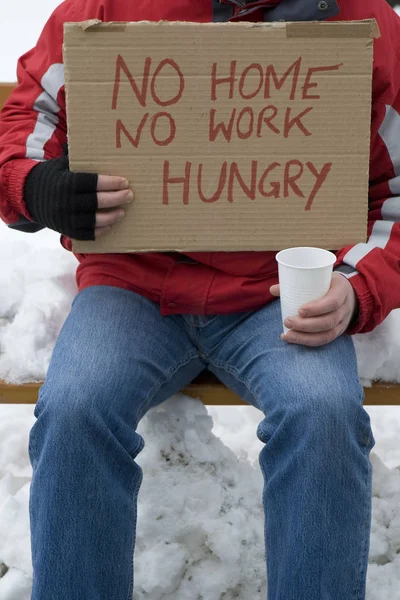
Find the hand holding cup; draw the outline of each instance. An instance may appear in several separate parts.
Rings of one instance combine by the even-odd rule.
[[[282,317],[284,332],[280,337],[289,343],[295,343],[310,346],[319,346],[329,343],[346,331],[358,308],[358,303],[356,295],[352,286],[348,279],[338,272],[333,273],[333,266],[337,257],[332,253],[326,250],[315,248],[291,248],[276,254],[279,267],[279,285],[275,285],[270,288],[271,294],[281,297]]]

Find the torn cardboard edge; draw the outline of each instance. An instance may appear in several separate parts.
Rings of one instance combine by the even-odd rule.
[[[287,23],[286,32],[286,38],[318,38],[322,37],[327,38],[363,38],[368,37],[372,39],[380,37],[380,30],[377,22],[374,18],[369,20],[357,21],[314,22],[312,27],[310,27],[311,22],[293,22]]]
[[[302,38],[306,37],[317,38],[323,37],[336,38],[361,38],[365,37],[376,38],[380,38],[380,30],[376,19],[368,19],[357,21],[345,21],[323,22],[318,21],[296,22],[256,22],[258,23],[244,21],[235,23],[227,22],[224,24],[234,27],[263,28],[286,29],[286,38]],[[106,22],[96,19],[92,19],[86,21],[75,23],[68,22],[64,24],[64,30],[67,28],[79,28],[83,31],[91,30],[93,32],[101,30],[115,31],[125,31],[127,24],[132,25],[138,25],[165,26],[174,25],[199,26],[198,22],[174,21],[168,21],[164,20],[156,21],[118,22],[112,21]],[[211,22],[209,23],[202,23],[202,26],[221,26],[222,23]]]

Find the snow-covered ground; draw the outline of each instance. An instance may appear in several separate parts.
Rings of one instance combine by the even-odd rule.
[[[260,417],[252,407],[206,409],[200,402],[177,395],[147,414],[140,423],[138,430],[147,443],[137,460],[145,472],[139,496],[136,552],[135,557],[135,600],[266,600],[266,580],[263,543],[262,478],[258,464],[255,429]],[[0,600],[30,600],[31,568],[28,506],[31,472],[27,452],[28,432],[34,421],[31,407],[2,407],[0,424],[0,561],[9,566],[9,571],[0,580]],[[399,466],[399,419],[383,411],[383,415],[372,419],[379,449],[371,455],[373,466],[373,516],[366,600],[400,600],[400,470],[384,464],[385,446],[391,436],[393,448],[397,444],[397,462]]]
[[[263,446],[256,436],[256,428],[263,415],[253,407],[204,407],[202,403],[179,394],[148,413],[140,423],[138,430],[147,444],[137,460],[145,472],[139,497],[135,569],[135,600],[234,600],[266,599],[266,589],[263,537],[262,479],[257,456]],[[56,339],[76,292],[75,277],[76,259],[59,245],[59,235],[48,230],[32,235],[11,231],[0,222],[0,378],[20,382],[44,378]],[[29,431],[35,420],[32,406],[0,406],[0,600],[29,600],[32,572],[30,552],[28,503],[31,469],[27,452]],[[400,600],[400,407],[367,407],[376,441],[371,457],[373,465],[373,514],[367,592],[367,600]],[[55,0],[41,0],[39,4],[22,0],[14,3],[0,2],[0,81],[15,81],[15,63],[18,56],[34,44],[46,17],[59,2]],[[400,311],[396,311],[373,333],[355,338],[360,375],[366,385],[375,377],[400,382]],[[163,501],[156,503],[161,488]]]

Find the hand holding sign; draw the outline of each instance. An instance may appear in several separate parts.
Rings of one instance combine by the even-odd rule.
[[[121,209],[115,210],[107,210],[133,201],[134,196],[132,190],[129,189],[129,183],[126,179],[119,177],[103,175],[98,175],[97,192],[98,208],[103,210],[96,211],[95,234],[95,238],[102,236],[110,230],[112,225],[121,220],[125,217],[125,211]]]
[[[129,182],[126,178],[84,172],[80,170],[74,172],[69,169],[68,149],[66,146],[63,153],[60,157],[39,162],[31,170],[26,179],[24,187],[24,201],[31,216],[34,221],[64,235],[81,240],[93,240],[107,232],[113,224],[125,216],[124,210],[107,210],[133,200],[133,194],[129,187]]]

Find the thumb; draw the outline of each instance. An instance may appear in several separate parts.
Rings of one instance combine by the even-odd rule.
[[[280,288],[279,284],[275,284],[270,287],[270,293],[274,296],[279,296],[280,294]]]

